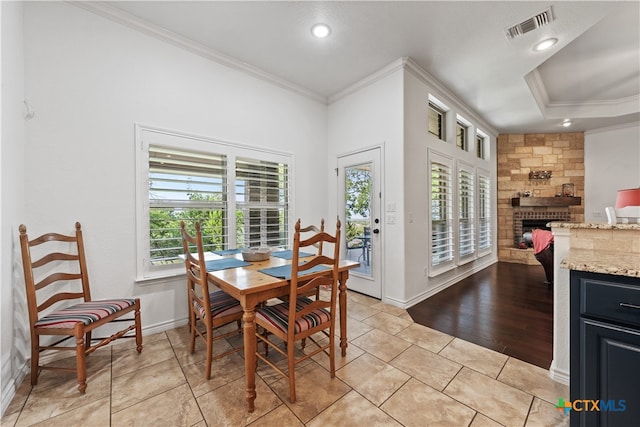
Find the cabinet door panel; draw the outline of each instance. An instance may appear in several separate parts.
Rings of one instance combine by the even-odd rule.
[[[599,322],[581,319],[581,328],[584,333],[584,345],[583,350],[586,357],[582,376],[584,383],[581,391],[585,394],[578,397],[579,399],[600,400],[600,411],[584,412],[580,413],[582,420],[581,425],[590,426],[619,426],[636,425],[640,417],[640,402],[635,401],[640,391],[640,333]]]

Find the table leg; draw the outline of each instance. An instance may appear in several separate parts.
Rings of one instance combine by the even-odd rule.
[[[251,306],[244,306],[243,324],[244,342],[245,373],[246,385],[246,399],[249,413],[255,411],[255,404],[256,392],[255,383],[256,357],[255,353],[256,349],[256,341],[255,306],[251,304],[247,304]]]
[[[348,345],[347,338],[347,290],[346,283],[349,275],[348,270],[339,275],[339,300],[340,322],[340,338],[341,356],[346,356],[346,350]]]

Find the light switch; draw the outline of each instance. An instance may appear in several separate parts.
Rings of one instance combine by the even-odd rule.
[[[386,223],[389,224],[395,224],[396,222],[396,214],[394,213],[388,213],[386,216]]]

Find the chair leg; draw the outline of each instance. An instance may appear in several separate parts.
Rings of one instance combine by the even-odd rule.
[[[31,385],[36,385],[38,380],[39,370],[39,336],[34,334],[33,333],[31,341],[32,342],[31,349]]]
[[[290,402],[294,404],[296,400],[295,387],[295,367],[294,350],[295,346],[291,343],[287,346],[288,362],[288,376],[290,388]]]
[[[206,332],[207,336],[206,337],[207,354],[206,357],[205,376],[206,380],[209,380],[211,376],[211,372],[213,359],[213,338],[212,334],[214,329],[209,325],[207,325]]]
[[[134,312],[134,319],[136,332],[136,349],[139,355],[143,348],[142,342],[141,323],[139,301],[136,301],[136,308]]]
[[[77,373],[78,389],[81,393],[85,393],[87,385],[86,380],[87,371],[86,368],[86,362],[85,345],[84,334],[80,332],[76,334],[76,365]]]

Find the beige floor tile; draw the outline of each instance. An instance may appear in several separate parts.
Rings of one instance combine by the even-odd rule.
[[[159,339],[151,342],[145,345],[142,352],[139,354],[135,348],[136,347],[114,353],[112,367],[112,374],[114,378],[130,373],[161,362],[175,358],[174,352],[168,339]]]
[[[398,317],[401,317],[409,313],[406,310],[406,309],[389,304],[386,304],[382,302],[378,302],[378,303],[372,305],[371,307]]]
[[[463,368],[449,384],[443,392],[449,396],[500,423],[509,426],[523,426],[525,421],[533,396],[468,368]]]
[[[175,388],[150,398],[117,412],[114,411],[112,415],[112,424],[115,426],[133,426],[137,425],[160,426],[164,425],[169,426],[191,426],[203,419],[196,401],[189,389],[186,383]]]
[[[355,391],[351,391],[326,410],[321,413],[305,425],[311,427],[344,426],[388,427],[401,426],[398,422]]]
[[[255,408],[254,412],[249,413],[247,408],[245,392],[245,379],[241,378],[235,381],[201,396],[196,399],[200,407],[205,420],[209,426],[245,426],[269,413],[283,403],[268,386],[258,377],[256,377],[256,393]]]
[[[295,379],[296,399],[295,403],[290,403],[289,382],[286,378],[282,378],[278,381],[272,384],[271,387],[278,396],[302,422],[306,423],[328,407],[352,389],[337,377],[331,378],[329,373],[323,368],[315,363],[311,363],[303,367],[295,369]]]
[[[414,323],[395,335],[398,337],[420,347],[435,353],[439,352],[455,338],[452,336],[419,324]]]
[[[385,361],[388,362],[402,352],[411,346],[409,342],[382,331],[375,329],[353,340],[353,343],[364,350]]]
[[[303,427],[304,425],[286,405],[283,404],[278,407],[261,418],[250,424],[251,427]]]
[[[238,352],[213,361],[211,371],[211,378],[206,381],[205,374],[205,360],[191,365],[181,366],[194,395],[197,397],[230,383],[240,378],[244,378],[245,367],[243,358]]]
[[[352,340],[374,329],[374,327],[365,323],[354,318],[348,317],[347,320],[347,334],[348,340]],[[339,339],[340,332],[339,330],[339,326],[336,327],[336,333]],[[336,321],[336,322],[338,326],[338,322]]]
[[[389,363],[391,365],[440,391],[444,389],[445,387],[460,370],[462,365],[416,346],[412,346]]]
[[[39,423],[33,424],[33,426],[84,426],[99,427],[103,426],[107,427],[110,426],[110,413],[109,398],[107,397],[80,407],[69,411],[55,417],[50,418]]]
[[[40,375],[38,384],[34,386],[20,414],[16,426],[26,426],[34,424],[109,397],[111,377],[109,359],[102,356],[96,356],[88,363],[87,382],[87,388],[85,393],[80,393],[77,389],[77,381],[75,373],[70,373],[51,371],[45,371]],[[76,358],[72,358],[74,365]]]
[[[125,339],[119,339],[115,341],[110,345],[114,353],[135,349],[136,345],[135,338],[127,338]],[[166,340],[167,337],[165,332],[156,333],[142,336],[143,352],[144,350],[144,346],[158,340]]]
[[[509,359],[499,376],[498,380],[531,394],[552,404],[556,403],[560,397],[567,399],[569,395],[569,387],[565,385],[552,380],[549,376],[549,371],[545,369],[529,364],[513,358]]]
[[[479,413],[477,413],[469,427],[502,427],[502,424],[499,423]]]
[[[339,339],[336,338],[334,351],[335,353],[335,367],[336,371],[345,366],[366,352],[353,343],[348,344],[346,356],[341,356],[341,349],[339,345]],[[328,356],[322,352],[312,357],[313,360],[327,370],[330,370],[330,360]]]
[[[175,359],[176,358],[164,361],[112,379],[112,411],[117,412],[152,397],[186,383],[185,377],[178,363]]]
[[[411,377],[403,372],[367,353],[366,353],[337,372],[337,377],[354,389],[363,396],[377,406],[381,405],[387,399]]]
[[[508,356],[463,340],[456,338],[438,354],[442,356],[466,366],[493,378],[496,378],[506,363]]]
[[[545,426],[552,427],[568,427],[570,418],[568,414],[564,415],[563,411],[557,409],[554,404],[552,404],[538,398],[534,398],[525,426],[528,427],[541,427]]]
[[[3,415],[2,420],[2,425],[10,425],[14,424],[10,422],[8,416],[14,414],[16,414],[15,420],[17,416],[25,404],[31,392],[32,387],[30,383],[30,373],[27,373],[21,385],[17,389],[15,394],[12,400],[6,409]]]
[[[347,312],[348,318],[352,318],[361,321],[378,313],[380,311],[368,305],[350,301],[347,306]]]
[[[380,300],[366,295],[355,292],[348,292],[347,295],[348,304],[351,302],[356,302],[364,305],[371,306],[378,304]]]
[[[390,334],[394,335],[407,328],[411,323],[398,317],[388,313],[384,312],[379,312],[374,315],[367,318],[363,320],[363,323],[367,324],[377,329],[381,330]]]
[[[475,416],[475,411],[426,385],[415,379],[411,379],[386,402],[380,408],[405,426],[426,426],[430,425],[445,426],[467,426]]]

